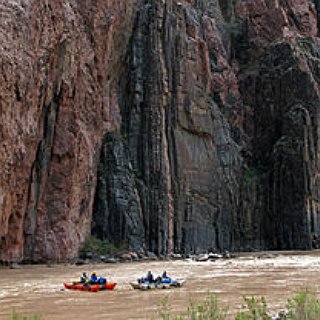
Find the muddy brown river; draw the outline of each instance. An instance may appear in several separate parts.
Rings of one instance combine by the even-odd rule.
[[[24,266],[19,269],[0,268],[0,319],[8,319],[12,314],[13,310],[27,315],[36,314],[42,315],[42,319],[51,320],[75,319],[79,320],[108,319],[156,319],[160,309],[159,305],[164,299],[168,299],[172,311],[184,311],[191,300],[202,301],[210,291],[216,294],[221,305],[229,305],[229,319],[234,319],[234,315],[240,308],[243,303],[243,296],[265,296],[272,310],[277,310],[284,308],[287,299],[302,288],[309,287],[320,295],[320,251],[300,253],[260,253],[253,256],[249,254],[227,260],[218,260],[214,262],[174,261],[165,261],[91,265],[79,266],[70,265],[40,266]],[[95,293],[63,290],[62,282],[77,278],[84,271],[95,271],[100,275],[118,283],[116,290]],[[129,282],[145,274],[149,269],[155,274],[160,274],[164,269],[171,277],[182,277],[187,280],[182,288],[169,290],[140,291],[131,289]]]

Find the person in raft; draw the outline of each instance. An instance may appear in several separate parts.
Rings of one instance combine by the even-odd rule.
[[[155,281],[154,282],[154,277],[152,273],[150,272],[152,271],[148,271],[147,275],[145,276],[147,277],[142,277],[137,280],[139,284],[140,282],[140,284],[143,283],[154,283]]]
[[[152,271],[148,271],[146,278],[146,281],[150,283],[153,283],[154,281],[154,277],[152,273],[150,272]]]
[[[171,278],[167,276],[167,275],[166,271],[164,271],[161,277],[161,282],[164,283],[169,283],[171,282]]]
[[[80,278],[80,283],[87,283],[88,281],[89,280],[87,275],[86,272],[83,272],[82,276]]]
[[[167,276],[167,275],[166,271],[164,271],[161,276],[158,276],[155,281],[155,282],[160,283],[169,283],[171,282],[171,278]]]
[[[90,284],[97,284],[98,282],[98,278],[96,274],[96,272],[93,272],[91,275],[90,280]]]
[[[107,279],[102,277],[99,277],[98,282],[100,285],[105,284],[107,283]]]
[[[106,284],[107,280],[107,279],[102,277],[98,277],[96,274],[96,272],[93,272],[91,275],[90,280],[90,284]]]

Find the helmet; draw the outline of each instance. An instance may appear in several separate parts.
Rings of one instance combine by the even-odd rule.
[[[96,275],[96,272],[92,272],[92,275]]]

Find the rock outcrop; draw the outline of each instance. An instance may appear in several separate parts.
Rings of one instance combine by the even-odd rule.
[[[222,0],[199,0],[127,1],[123,0],[61,1],[47,0],[40,4],[33,1],[0,1],[1,19],[0,143],[0,261],[23,261],[62,260],[75,257],[85,237],[90,233],[136,252],[142,251],[163,254],[232,250],[287,249],[309,249],[320,234],[319,217],[319,104],[320,100],[319,81],[320,46],[318,22],[320,14],[320,3],[316,0]]]

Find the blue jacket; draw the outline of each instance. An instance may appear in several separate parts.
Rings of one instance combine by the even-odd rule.
[[[102,284],[103,284],[107,283],[107,279],[102,277],[99,278],[99,283]]]
[[[152,274],[152,273],[148,274],[147,273],[147,277],[146,280],[151,283],[154,282],[154,278]]]

